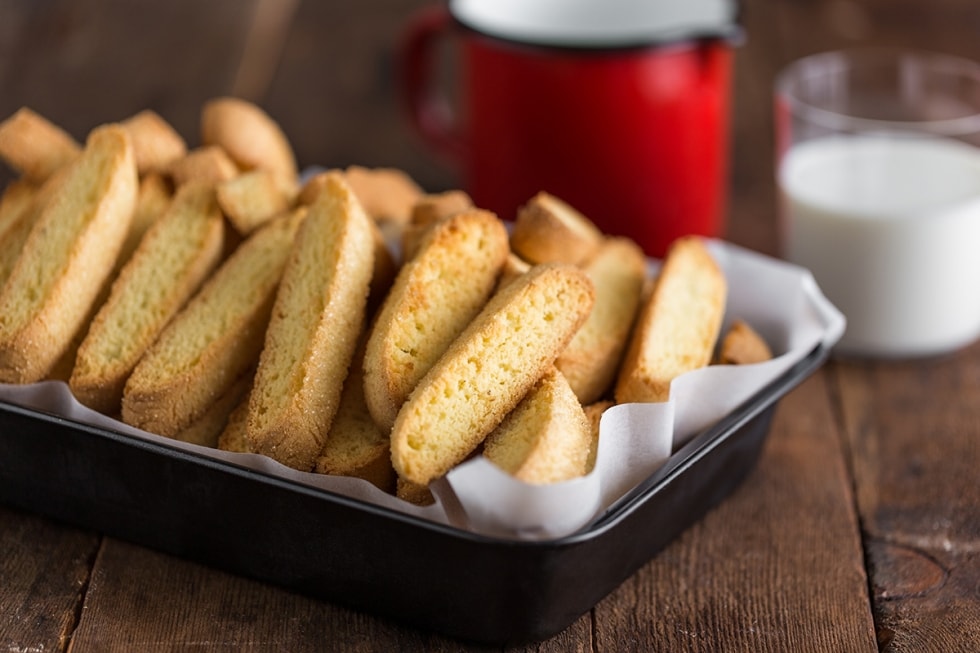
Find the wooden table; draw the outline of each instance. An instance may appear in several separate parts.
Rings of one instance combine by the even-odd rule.
[[[528,651],[975,651],[980,649],[980,354],[979,343],[944,358],[904,362],[831,362],[781,402],[760,462],[740,489],[564,632]],[[28,104],[80,138],[94,125],[153,108],[194,141],[200,104],[211,96],[234,93],[261,103],[292,136],[301,163],[391,165],[403,168],[432,191],[455,186],[455,176],[423,150],[401,121],[393,88],[393,53],[404,22],[425,0],[367,0],[357,3],[239,0],[150,2],[121,0],[0,0],[0,117]],[[0,649],[10,652],[184,650],[279,650],[438,651],[479,649],[99,535],[0,506]],[[729,240],[770,254],[776,249],[770,90],[774,74],[785,62],[812,52],[857,43],[910,44],[980,59],[980,6],[969,0],[745,0],[743,13],[748,37],[738,53]]]

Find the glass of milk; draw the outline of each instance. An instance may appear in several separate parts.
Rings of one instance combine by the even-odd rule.
[[[980,337],[980,64],[951,56],[906,50],[870,49],[819,54],[792,63],[776,80],[775,117],[782,256],[811,270],[822,291],[847,317],[847,329],[834,352],[843,355],[902,358],[941,354],[964,346]]]

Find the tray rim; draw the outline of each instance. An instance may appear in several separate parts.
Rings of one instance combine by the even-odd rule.
[[[660,490],[679,477],[728,437],[737,434],[742,426],[776,403],[791,390],[820,367],[829,356],[830,350],[826,343],[819,342],[810,352],[716,423],[697,433],[672,452],[663,464],[606,509],[574,532],[554,538],[525,539],[485,534],[404,512],[328,489],[314,486],[229,460],[209,456],[205,452],[170,444],[161,436],[153,441],[116,430],[0,399],[0,416],[4,412],[17,413],[25,417],[63,425],[72,431],[192,462],[222,474],[230,474],[340,504],[348,508],[362,510],[381,518],[393,519],[410,526],[436,532],[444,536],[470,541],[475,544],[515,547],[542,548],[572,546],[597,537],[614,528]]]

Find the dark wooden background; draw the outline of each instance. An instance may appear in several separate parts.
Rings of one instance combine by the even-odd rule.
[[[980,345],[952,356],[911,362],[833,362],[782,401],[758,468],[733,495],[565,632],[526,651],[980,651]],[[456,186],[454,172],[431,157],[407,128],[395,96],[396,53],[405,23],[426,0],[365,0],[355,3],[276,0],[0,0],[0,117],[28,105],[82,139],[91,127],[152,107],[195,144],[199,106],[211,96],[235,94],[258,102],[280,122],[294,143],[301,165],[381,165],[403,167],[430,191]],[[0,651],[268,650],[446,651],[482,650],[4,507],[0,496]],[[742,6],[747,39],[739,49],[734,92],[730,240],[770,254],[776,251],[776,210],[772,172],[771,91],[775,71],[800,55],[853,44],[911,45],[980,59],[980,3],[971,0],[748,0]]]

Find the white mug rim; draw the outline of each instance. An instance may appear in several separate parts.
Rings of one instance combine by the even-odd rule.
[[[739,0],[601,0],[448,0],[449,12],[460,25],[475,32],[497,39],[538,46],[589,49],[639,47],[686,41],[719,39],[734,42],[740,39],[742,31],[739,21]]]

